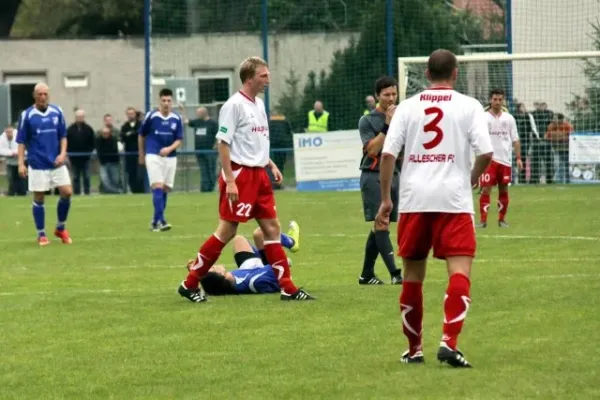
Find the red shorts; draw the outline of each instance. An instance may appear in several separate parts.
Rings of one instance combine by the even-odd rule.
[[[491,186],[495,186],[498,184],[502,184],[506,185],[511,182],[512,171],[511,167],[499,163],[495,161],[492,161],[486,170],[481,176],[479,180],[479,185],[482,187]]]
[[[219,177],[219,189],[220,193],[219,204],[219,210],[220,218],[227,221],[240,222],[246,222],[251,219],[273,219],[277,218],[274,196],[270,179],[265,168],[259,167],[247,167],[232,163],[232,168],[236,183],[239,197],[237,202],[231,203],[226,195],[226,184],[221,173]]]
[[[410,259],[419,260],[426,259],[431,248],[433,247],[433,257],[441,259],[452,256],[475,256],[476,246],[475,229],[473,215],[466,213],[456,214],[437,212],[424,212],[422,213],[401,213],[399,222],[397,227],[398,233],[399,256]]]

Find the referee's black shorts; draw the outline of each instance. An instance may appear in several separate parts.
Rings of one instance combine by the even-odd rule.
[[[379,209],[381,201],[379,172],[371,171],[361,171],[360,186],[362,198],[365,221],[369,222],[375,220],[375,217]],[[399,186],[399,173],[394,173],[392,180],[391,196],[393,207],[390,217],[390,222],[397,222],[398,218]]]

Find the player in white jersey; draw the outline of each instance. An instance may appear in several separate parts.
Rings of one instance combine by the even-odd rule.
[[[266,168],[270,169],[276,181],[281,182],[283,178],[281,172],[269,157],[270,149],[268,121],[263,101],[256,96],[263,91],[269,82],[269,70],[266,62],[258,57],[251,57],[242,62],[240,69],[240,77],[243,87],[224,104],[220,111],[219,117],[218,148],[222,169],[219,179],[220,200],[219,208],[220,222],[215,232],[201,247],[185,281],[181,283],[178,291],[180,295],[194,302],[201,302],[207,299],[199,289],[199,282],[217,260],[226,244],[236,235],[238,224],[246,222],[251,219],[256,219],[265,237],[264,252],[277,277],[281,292],[280,300],[308,300],[315,299],[303,290],[296,287],[291,278],[288,260],[280,241],[280,224],[277,217],[274,195]]]
[[[480,222],[476,227],[487,228],[487,219],[490,202],[490,194],[493,186],[498,186],[498,226],[503,227],[508,227],[505,218],[509,203],[508,186],[511,181],[512,171],[512,152],[513,148],[516,155],[518,169],[522,171],[523,167],[521,156],[521,149],[516,122],[513,116],[506,111],[503,106],[505,97],[504,89],[494,89],[489,93],[490,107],[486,113],[486,117],[494,152],[491,164],[481,176],[479,184],[481,188],[480,199]]]
[[[451,51],[437,50],[430,55],[427,66],[426,75],[431,84],[430,88],[402,102],[394,114],[383,146],[380,173],[382,203],[377,218],[378,223],[389,226],[389,218],[392,205],[390,190],[395,163],[400,151],[404,148],[403,164],[401,169],[398,235],[399,254],[402,258],[405,272],[400,302],[404,334],[408,337],[409,347],[400,360],[405,363],[422,363],[424,359],[422,349],[423,296],[422,291],[428,253],[433,247],[433,257],[446,260],[449,282],[445,296],[443,334],[437,358],[455,367],[471,367],[457,347],[457,340],[470,304],[470,273],[476,247],[473,213],[472,188],[491,160],[492,148],[483,108],[476,99],[463,95],[453,90],[458,74],[456,57]],[[470,167],[470,152],[472,148],[476,155],[472,171]]]

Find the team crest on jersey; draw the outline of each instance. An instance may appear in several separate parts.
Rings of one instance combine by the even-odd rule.
[[[172,123],[171,125],[171,129],[174,130],[176,130],[177,126],[176,123]]]
[[[58,117],[54,116],[56,117],[52,117],[53,124],[56,126],[58,125],[58,119],[59,121]]]

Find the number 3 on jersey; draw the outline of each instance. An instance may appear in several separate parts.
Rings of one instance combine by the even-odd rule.
[[[435,133],[435,136],[429,142],[423,143],[423,147],[427,150],[431,150],[440,144],[443,138],[444,134],[442,130],[438,125],[441,121],[444,115],[443,111],[437,107],[430,107],[425,110],[425,115],[428,116],[433,114],[434,118],[423,127],[425,133]]]
[[[241,217],[245,217],[248,218],[252,209],[252,205],[248,203],[238,203],[236,207],[237,207],[236,215]]]

